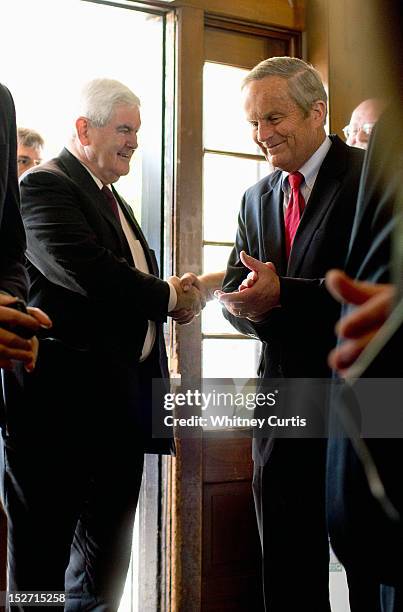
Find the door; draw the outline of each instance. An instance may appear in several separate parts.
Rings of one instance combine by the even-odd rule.
[[[243,192],[271,170],[252,140],[241,110],[240,90],[242,80],[250,68],[267,57],[281,55],[300,55],[299,34],[211,18],[188,10],[179,15],[179,47],[192,44],[192,62],[182,66],[179,54],[179,99],[182,88],[192,101],[192,108],[179,108],[177,202],[177,226],[191,229],[191,238],[180,233],[176,245],[179,272],[189,271],[189,264],[195,272],[224,270],[235,237],[238,210]],[[172,541],[172,610],[234,611],[262,610],[260,566],[261,555],[251,489],[252,464],[251,455],[251,438],[234,437],[232,430],[216,432],[199,430],[179,440],[172,481],[174,515]],[[260,343],[240,335],[225,321],[217,304],[212,302],[206,308],[200,321],[177,331],[177,346],[178,369],[183,379],[219,378],[246,379],[256,376]],[[192,129],[192,143],[187,143],[186,134]]]

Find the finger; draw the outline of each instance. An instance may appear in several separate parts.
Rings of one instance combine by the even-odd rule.
[[[349,340],[340,345],[329,353],[328,359],[328,363],[331,368],[338,371],[339,373],[344,374],[353,364],[362,352],[372,338],[374,334],[370,334],[357,340]]]
[[[17,301],[18,299],[17,297],[8,295],[1,293],[0,294],[0,305],[4,305],[4,306],[8,305]]]
[[[195,317],[196,316],[192,314],[192,316],[190,318],[181,320],[177,320],[176,323],[178,323],[180,325],[186,325],[190,323],[194,320]]]
[[[245,266],[251,270],[256,271],[262,270],[263,267],[265,267],[265,264],[258,260],[245,253],[245,251],[241,251],[240,256],[241,261]]]
[[[195,287],[193,287],[194,294],[194,298],[193,309],[195,313],[196,314],[197,314],[204,308],[206,304],[206,300],[205,296],[200,290]]]
[[[170,313],[170,316],[174,319],[180,318],[190,312],[189,309],[182,308],[182,309],[175,310]]]
[[[24,350],[13,348],[7,347],[9,346],[0,345],[0,360],[12,360],[21,361],[25,363],[29,363],[32,360],[33,356],[32,350]]]
[[[367,283],[353,280],[340,270],[330,270],[326,275],[326,287],[334,298],[338,301],[343,303],[346,302],[356,305],[360,305],[379,292],[386,286],[384,285],[378,285],[371,283]]]
[[[27,307],[27,309],[28,313],[38,321],[42,327],[48,328],[52,327],[52,322],[51,320],[45,312],[38,308],[34,307]]]
[[[197,283],[197,277],[195,274],[191,273],[186,273],[181,277],[180,281],[182,289],[186,292],[187,291],[191,288],[191,286],[195,284],[196,281]]]
[[[5,348],[13,350],[17,349],[19,350],[30,351],[31,347],[30,340],[22,338],[22,337],[12,332],[0,327],[0,351],[5,349]]]
[[[15,327],[19,326],[24,327],[30,329],[34,331],[38,330],[40,323],[32,316],[28,314],[23,313],[15,309],[2,305],[0,308],[0,328],[4,324],[10,327]]]
[[[173,318],[172,319],[179,323],[189,320],[187,319],[192,320],[194,316],[194,314],[192,310],[188,309],[181,309],[179,310],[174,311],[169,315]]]
[[[371,331],[376,331],[384,323],[390,312],[392,299],[391,294],[378,294],[356,309],[352,312],[341,319],[336,326],[336,333],[342,337],[352,339],[357,338]]]
[[[244,306],[245,302],[242,297],[239,291],[232,292],[230,293],[226,293],[220,290],[216,290],[214,293],[215,297],[225,306],[232,306],[237,309]]]
[[[177,317],[173,317],[176,323],[182,325],[186,324],[190,322],[194,319],[195,315],[192,311],[185,311],[182,315]]]
[[[276,267],[273,262],[265,262],[265,264],[263,265],[265,265],[269,268],[274,272],[276,272]]]
[[[250,289],[255,284],[255,280],[254,280],[250,278],[244,278],[244,279],[238,288],[238,291],[244,291],[244,289]]]
[[[38,337],[33,337],[30,341],[32,346],[32,350],[33,356],[31,361],[27,364],[25,364],[25,369],[28,373],[33,371],[35,368],[38,355],[39,347],[39,342],[37,338]]]

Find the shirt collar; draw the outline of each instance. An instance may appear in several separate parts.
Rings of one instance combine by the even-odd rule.
[[[330,148],[332,143],[331,139],[327,136],[323,142],[309,159],[297,170],[303,174],[305,183],[310,190],[312,189],[321,166]],[[282,188],[284,192],[289,191],[289,184],[288,180],[289,172],[283,171],[282,174]]]
[[[90,175],[100,190],[101,190],[104,185],[103,184],[101,180],[96,176],[93,173],[73,152],[67,147],[69,151],[86,170]],[[108,186],[111,190],[111,185],[107,185]]]

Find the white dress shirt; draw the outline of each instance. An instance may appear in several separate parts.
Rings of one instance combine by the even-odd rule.
[[[311,157],[298,170],[304,177],[304,181],[301,182],[300,190],[304,198],[306,204],[307,204],[321,166],[330,148],[332,143],[331,139],[327,136],[319,147]],[[284,194],[283,207],[284,215],[288,206],[291,190],[288,179],[289,173],[283,170],[282,175],[282,189]]]

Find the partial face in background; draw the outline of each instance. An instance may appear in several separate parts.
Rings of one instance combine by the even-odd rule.
[[[130,169],[130,161],[133,154],[138,145],[137,136],[141,123],[139,108],[135,106],[119,105],[115,109],[107,125],[103,127],[94,127],[86,118],[80,117],[76,123],[77,131],[82,147],[81,152],[82,160],[99,179],[105,184],[115,183],[122,175],[127,175]]]
[[[252,137],[263,152],[266,158],[273,166],[289,172],[297,171],[312,155],[324,139],[325,134],[323,125],[327,106],[321,101],[315,102],[307,116],[291,97],[289,93],[287,80],[281,77],[269,76],[259,80],[252,81],[244,87],[244,106],[246,117],[252,128]]]
[[[28,147],[19,144],[17,150],[17,154],[18,176],[19,177],[27,170],[34,166],[39,165],[42,161],[42,148],[33,146],[32,147]]]
[[[380,100],[374,99],[369,99],[364,101],[353,111],[349,125],[342,129],[346,137],[346,142],[349,146],[353,146],[359,148],[366,149],[368,145],[369,139],[373,128],[383,110],[384,105]]]

